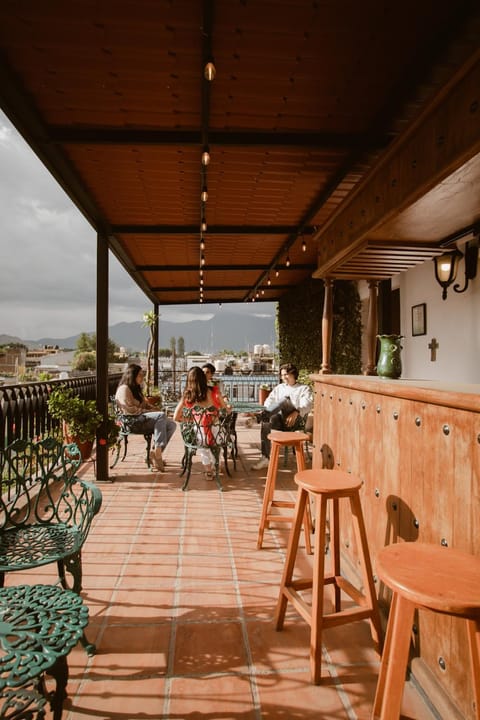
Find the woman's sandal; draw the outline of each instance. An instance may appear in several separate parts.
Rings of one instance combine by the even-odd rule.
[[[209,479],[213,479],[214,475],[214,472],[212,467],[211,466],[206,470],[205,471],[205,477]]]

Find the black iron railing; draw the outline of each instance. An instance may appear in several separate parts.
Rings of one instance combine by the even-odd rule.
[[[0,386],[0,448],[4,447],[16,439],[38,439],[50,434],[55,434],[60,422],[50,417],[47,403],[50,392],[59,385],[71,387],[81,398],[87,400],[96,399],[96,375],[90,375],[76,378]],[[120,378],[119,374],[109,375],[109,393],[114,393]]]
[[[29,440],[42,438],[49,434],[56,434],[60,422],[50,417],[47,403],[50,392],[59,385],[70,387],[84,400],[97,399],[96,375],[87,375],[81,377],[49,381],[7,385],[0,386],[0,449],[19,438]],[[249,402],[258,400],[259,389],[263,384],[272,387],[278,383],[278,375],[274,373],[264,373],[245,376],[240,374],[230,375],[216,374],[215,378],[222,383],[223,392],[231,401]],[[163,370],[159,378],[160,391],[163,402],[171,404],[177,400],[183,390],[187,373],[177,371],[174,384],[172,374]],[[118,373],[108,375],[108,396],[114,395],[122,374]]]

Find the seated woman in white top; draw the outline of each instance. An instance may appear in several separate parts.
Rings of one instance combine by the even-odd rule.
[[[176,423],[167,417],[165,412],[156,410],[145,399],[142,389],[144,372],[140,365],[131,363],[123,374],[116,392],[115,399],[117,406],[123,414],[137,417],[131,428],[133,433],[143,434],[153,432],[154,449],[150,456],[153,466],[159,471],[163,471],[164,467],[162,453],[176,429]]]

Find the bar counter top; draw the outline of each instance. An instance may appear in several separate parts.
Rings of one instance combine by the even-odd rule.
[[[423,402],[477,412],[480,412],[480,384],[464,384],[460,383],[419,379],[392,379],[375,376],[354,375],[314,374],[310,376],[313,381],[346,389],[357,390]]]

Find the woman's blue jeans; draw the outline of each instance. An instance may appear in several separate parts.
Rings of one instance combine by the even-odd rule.
[[[176,423],[171,419],[162,411],[143,412],[134,422],[131,429],[133,433],[138,434],[153,433],[154,447],[165,448],[176,429]]]

